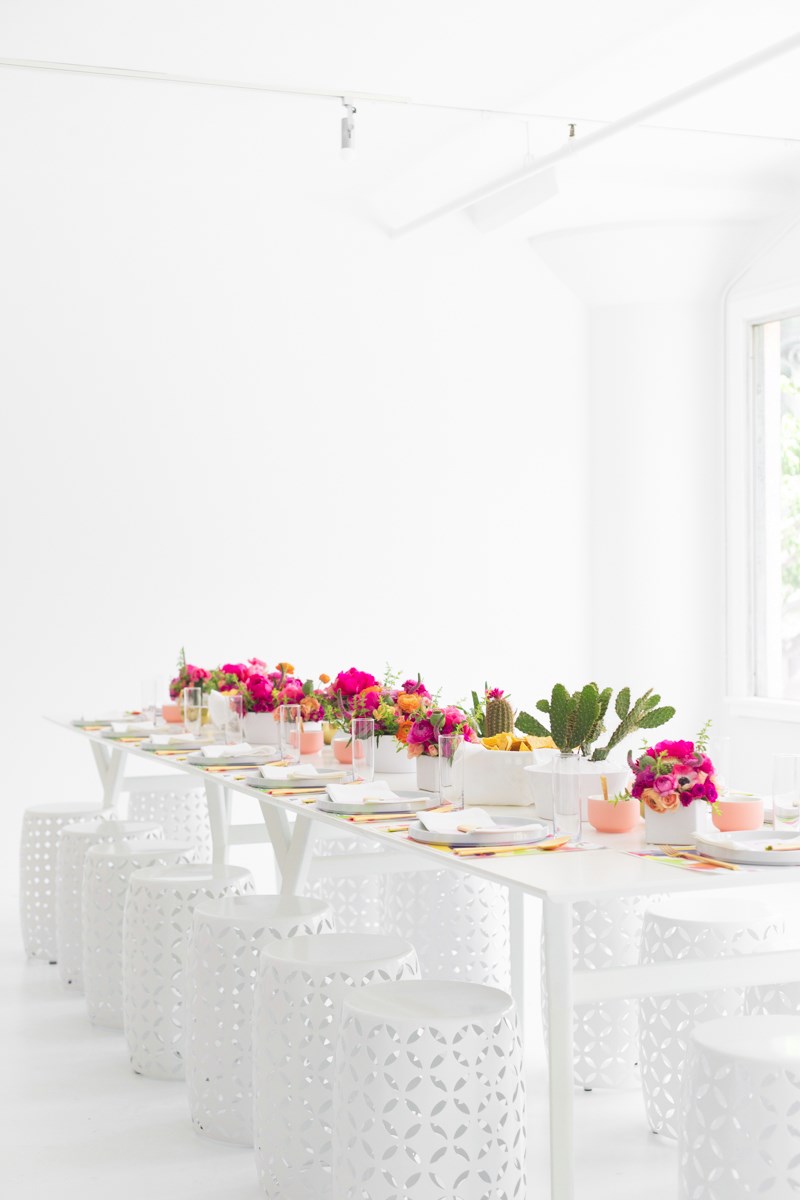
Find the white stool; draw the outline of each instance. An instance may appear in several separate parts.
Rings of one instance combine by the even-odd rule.
[[[164,777],[140,778],[129,791],[127,816],[131,819],[156,821],[163,827],[165,839],[182,842],[187,841],[195,848],[195,862],[210,862],[212,850],[211,832],[205,788],[194,779],[173,775]]]
[[[446,869],[438,871],[423,871],[390,874],[386,877],[384,931],[411,940],[418,952],[422,977],[455,980],[491,985],[506,989],[510,986],[510,940],[508,888],[485,879]]]
[[[689,1041],[688,1059],[684,1075],[679,1138],[679,1200],[748,1200],[761,1195],[779,1200],[800,1193],[797,1116],[800,1079],[800,1018],[788,1016],[752,1016],[710,1021],[695,1029]]]
[[[124,915],[123,934],[123,1012],[125,1032],[133,1071],[158,1079],[182,1079],[184,1074],[184,1030],[183,995],[186,949],[194,908],[203,900],[217,900],[229,895],[244,895],[253,892],[252,876],[248,870],[236,866],[192,864],[168,868],[155,867],[136,871],[131,875]]]
[[[310,898],[272,895],[251,895],[204,902],[196,906],[188,952],[186,990],[186,1075],[192,1120],[196,1131],[211,1138],[248,1146],[253,1145],[253,1114],[252,1009],[261,949],[269,942],[298,936],[333,932],[333,915],[328,905]]]
[[[117,1029],[123,1029],[122,987],[123,915],[130,877],[135,870],[151,867],[168,867],[193,862],[194,847],[187,842],[151,840],[131,842],[123,846],[101,844],[90,847],[85,858],[83,889],[83,980],[89,1020],[95,1024]]]
[[[57,862],[56,895],[56,927],[58,968],[61,983],[78,991],[82,990],[83,952],[82,944],[83,904],[83,877],[86,854],[91,846],[101,844],[125,846],[136,840],[160,838],[162,834],[161,826],[154,822],[138,822],[116,819],[110,813],[64,826],[60,832]]]
[[[332,869],[330,874],[325,873],[324,865],[320,864],[306,890],[308,895],[329,905],[333,912],[337,931],[341,933],[379,933],[383,931],[385,900],[385,877],[380,870],[380,856],[385,853],[381,847],[363,838],[331,836],[323,825],[316,831],[315,854],[321,857],[332,857],[346,855],[363,855],[366,861],[371,857],[378,856],[374,874],[338,874]]]
[[[257,1164],[262,1191],[274,1200],[333,1200],[331,1175],[333,1107],[333,1058],[342,999],[349,989],[372,983],[414,978],[419,974],[416,954],[410,943],[396,937],[361,934],[331,934],[318,937],[301,936],[268,945],[261,951],[261,969],[255,995],[253,1019],[254,1089],[254,1128]]]
[[[639,1037],[639,1006],[636,1000],[621,999],[574,1006],[573,1047],[574,1078],[576,1085],[588,1090],[598,1087],[623,1088],[638,1083]],[[635,965],[639,959],[643,915],[646,903],[653,903],[653,897],[625,896],[603,902],[602,908],[590,902],[576,902],[573,906],[573,962],[575,970],[596,970]],[[544,936],[541,937],[541,1002],[544,1037],[548,1036],[548,991]]]
[[[24,948],[28,958],[42,959],[54,965],[57,958],[56,929],[56,883],[58,836],[64,826],[81,820],[100,811],[98,805],[90,803],[80,804],[54,803],[32,806],[24,812],[20,844],[19,905]]]
[[[780,912],[744,892],[697,893],[672,897],[645,912],[640,960],[642,964],[667,961],[716,959],[779,949],[785,925]],[[741,1015],[744,1004],[744,988],[728,988],[643,998],[640,1003],[640,1062],[646,1117],[653,1131],[677,1138],[682,1071],[694,1026],[717,1017]]]
[[[462,1200],[526,1200],[525,1171],[526,1120],[523,1056],[514,1002],[506,992],[479,985],[439,981],[376,984],[344,995],[336,1058],[333,1194],[337,1200],[431,1200],[454,1197]]]

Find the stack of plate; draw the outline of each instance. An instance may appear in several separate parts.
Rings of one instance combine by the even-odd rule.
[[[707,833],[695,835],[696,848],[699,852],[726,862],[745,865],[800,866],[800,830],[776,830],[763,829],[728,833]],[[782,846],[791,846],[793,849],[775,849]]]

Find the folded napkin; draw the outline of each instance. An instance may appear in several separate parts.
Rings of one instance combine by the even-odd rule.
[[[197,739],[194,734],[186,733],[177,733],[175,734],[153,734],[149,739],[149,744],[155,747],[179,746],[192,745]]]
[[[403,798],[393,791],[385,781],[376,781],[372,783],[356,784],[327,785],[327,792],[331,801],[340,804],[355,805],[365,803],[390,805],[394,807],[403,803]]]
[[[538,832],[542,827],[541,822],[534,822],[524,825],[509,825],[496,821],[485,810],[478,808],[471,808],[467,810],[458,810],[447,813],[423,812],[419,814],[419,820],[423,827],[433,832],[448,834],[461,831],[473,833]]]
[[[152,732],[156,727],[151,722],[111,721],[112,732],[117,733]]]
[[[231,709],[228,696],[218,691],[210,691],[208,698],[208,710],[210,719],[214,726],[219,729],[224,728],[228,722],[231,716]]]
[[[242,742],[237,744],[227,745],[215,744],[202,746],[201,752],[204,758],[211,759],[222,759],[232,757],[239,757],[254,752],[252,746],[246,742]]]

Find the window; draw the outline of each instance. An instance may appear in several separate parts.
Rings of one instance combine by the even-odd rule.
[[[800,313],[751,325],[752,347],[752,444],[753,514],[752,563],[754,695],[772,699],[800,701]]]

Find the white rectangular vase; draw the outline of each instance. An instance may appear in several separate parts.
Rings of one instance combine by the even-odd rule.
[[[439,757],[422,754],[415,759],[416,767],[417,785],[420,790],[438,794],[439,788]]]
[[[708,804],[700,799],[685,807],[681,805],[668,811],[657,813],[644,804],[645,828],[645,841],[650,844],[665,844],[688,845],[693,843],[695,834],[706,829],[708,825]]]

